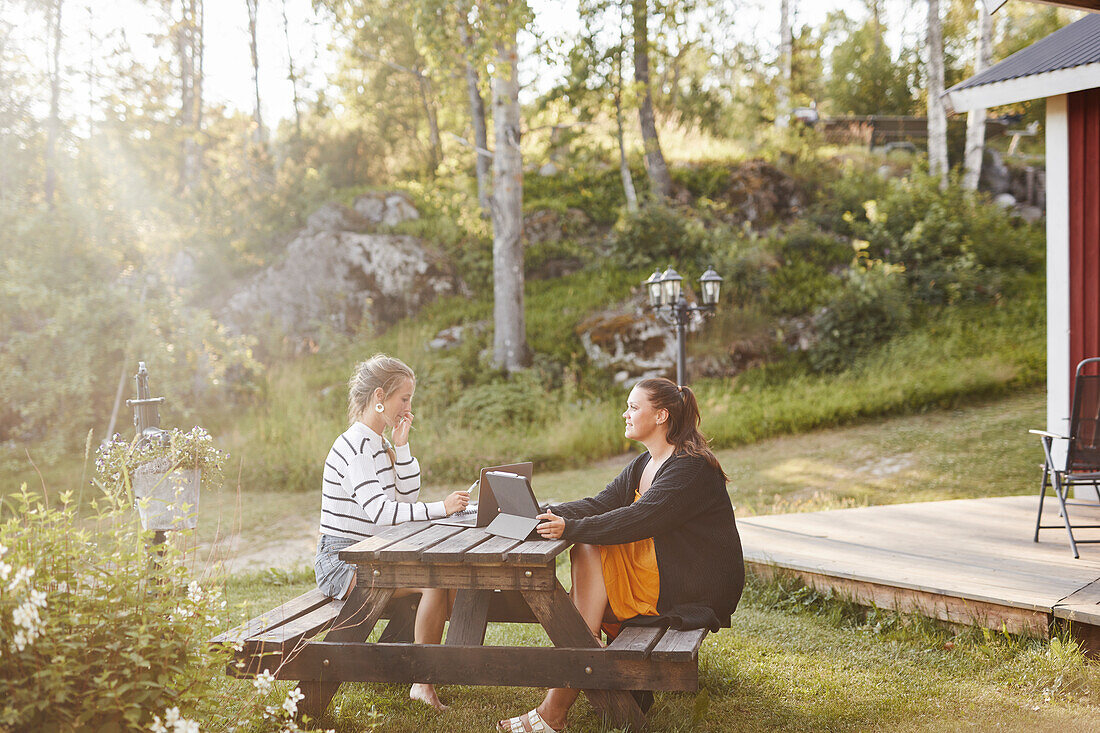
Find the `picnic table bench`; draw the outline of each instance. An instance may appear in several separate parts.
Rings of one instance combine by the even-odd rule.
[[[684,631],[652,627],[627,627],[606,647],[599,645],[555,575],[555,558],[571,544],[567,541],[529,540],[521,542],[491,535],[480,529],[415,522],[391,527],[340,552],[341,558],[358,566],[356,585],[346,600],[334,600],[314,589],[211,640],[211,645],[235,647],[226,674],[245,678],[268,670],[278,679],[298,680],[304,697],[298,711],[317,717],[326,709],[342,681],[582,688],[595,709],[615,724],[643,728],[646,716],[631,691],[698,690],[698,651],[707,630]],[[395,589],[413,587],[435,587],[458,589],[444,644],[420,645],[407,642],[413,606],[405,598],[393,599]],[[484,646],[488,622],[540,623],[554,647]],[[392,619],[376,643],[367,641],[378,620]]]

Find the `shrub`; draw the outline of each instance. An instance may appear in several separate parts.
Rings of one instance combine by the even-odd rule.
[[[62,494],[60,508],[53,508],[24,487],[13,498],[17,515],[0,526],[0,656],[0,727],[13,730],[74,729],[126,730],[148,727],[155,713],[178,720],[180,708],[192,708],[203,699],[214,665],[204,643],[218,624],[218,594],[191,580],[178,550],[162,544],[163,554],[155,555],[125,503],[101,500],[91,523],[81,523],[70,491]]]
[[[816,371],[838,371],[849,365],[853,356],[873,345],[889,340],[908,326],[910,310],[900,268],[873,261],[869,266],[856,265],[849,271],[847,283],[815,317],[815,326],[819,339],[809,353],[810,364]]]
[[[706,260],[707,249],[707,235],[701,223],[665,205],[658,203],[649,203],[634,214],[624,209],[614,227],[612,243],[612,255],[619,264],[629,267],[664,267],[670,262],[681,268],[686,263],[707,264],[699,260],[701,255]]]
[[[821,266],[810,261],[797,259],[769,273],[767,280],[767,301],[769,309],[775,314],[795,316],[811,312],[829,302],[839,288],[841,281],[839,277],[828,272]]]
[[[534,373],[527,370],[513,374],[508,381],[469,387],[461,393],[450,409],[450,423],[481,428],[537,425],[545,418],[548,403],[546,389]]]

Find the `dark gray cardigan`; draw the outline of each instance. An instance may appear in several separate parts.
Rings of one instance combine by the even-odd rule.
[[[667,624],[680,629],[707,628],[713,631],[730,624],[730,617],[739,602],[744,584],[744,563],[732,505],[722,475],[702,458],[681,454],[669,458],[658,470],[649,489],[635,502],[634,497],[642,471],[652,457],[647,451],[636,458],[597,496],[552,506],[552,511],[565,519],[563,539],[597,545],[622,544],[653,537],[660,580],[660,591],[657,607],[659,617],[636,617],[629,622],[635,625]]]

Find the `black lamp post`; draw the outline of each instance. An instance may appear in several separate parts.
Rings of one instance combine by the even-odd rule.
[[[675,328],[677,340],[677,383],[682,386],[687,381],[686,362],[686,327],[689,319],[693,313],[700,313],[705,316],[713,313],[718,303],[722,278],[710,267],[700,278],[702,305],[689,304],[682,294],[682,277],[670,266],[663,274],[657,269],[643,284],[647,290],[649,307],[664,321]]]

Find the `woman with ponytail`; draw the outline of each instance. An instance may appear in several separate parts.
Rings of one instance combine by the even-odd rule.
[[[442,501],[419,502],[420,468],[407,443],[414,418],[411,408],[416,377],[410,368],[398,359],[378,353],[357,366],[349,384],[349,427],[335,440],[322,469],[320,534],[315,563],[315,575],[319,590],[333,598],[346,598],[355,583],[356,567],[339,559],[338,552],[377,532],[380,528],[409,521],[438,519],[466,508],[470,493],[456,490]],[[416,643],[440,643],[453,598],[445,588],[399,589],[394,596],[421,594],[413,632]],[[413,683],[409,697],[445,710],[431,684]],[[382,436],[390,430],[392,441]]]
[[[623,625],[665,625],[678,629],[706,628],[715,631],[729,624],[745,583],[742,550],[726,485],[728,479],[699,429],[699,406],[691,389],[662,378],[641,380],[630,392],[624,414],[626,436],[647,448],[596,496],[553,506],[541,515],[537,530],[543,538],[571,540],[572,600],[597,639],[602,628],[612,639]],[[498,730],[507,732],[534,731],[552,733],[563,728],[578,689],[557,688],[549,690],[542,704],[527,714],[498,722]],[[651,697],[639,700],[647,707]]]

